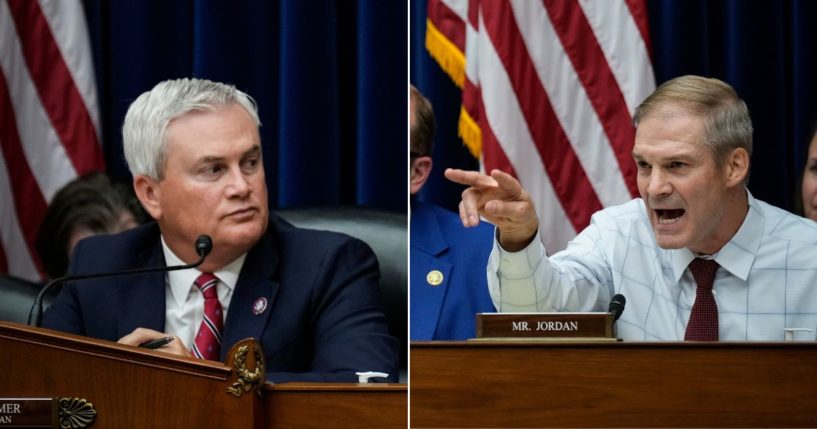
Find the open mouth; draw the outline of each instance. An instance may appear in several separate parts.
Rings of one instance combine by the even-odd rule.
[[[658,223],[663,225],[672,224],[678,222],[685,212],[685,210],[681,209],[654,209],[658,220]]]

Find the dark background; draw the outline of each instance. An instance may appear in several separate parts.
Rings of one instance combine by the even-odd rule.
[[[407,54],[406,29],[408,24],[406,4],[398,1],[368,0],[126,0],[122,1],[84,0],[94,57],[102,122],[102,138],[108,174],[119,181],[131,181],[122,151],[121,124],[128,106],[136,97],[162,80],[184,77],[199,77],[233,84],[258,101],[264,161],[271,208],[341,204],[370,206],[405,213],[407,197]]]
[[[693,74],[719,78],[731,84],[748,106],[754,123],[754,148],[749,188],[755,197],[788,210],[799,210],[799,183],[817,113],[814,78],[817,74],[817,2],[810,0],[719,0],[648,0],[653,65],[657,85],[680,75]],[[442,178],[443,167],[452,166],[469,169],[478,169],[478,164],[468,153],[457,136],[456,126],[460,108],[460,91],[429,56],[424,47],[426,0],[410,0],[410,27],[411,52],[410,79],[433,103],[438,122],[438,131],[434,154],[435,168],[419,199],[436,203],[455,210],[461,189]]]

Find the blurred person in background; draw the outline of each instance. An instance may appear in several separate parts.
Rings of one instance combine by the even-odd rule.
[[[416,195],[425,184],[431,171],[433,162],[431,157],[435,128],[434,112],[431,103],[415,87],[410,86],[410,161],[411,225],[410,280],[411,308],[410,336],[411,340],[459,340],[475,337],[475,314],[481,312],[495,312],[488,292],[485,269],[493,243],[493,226],[482,221],[474,230],[467,230],[456,214],[441,207],[416,201]]]
[[[812,135],[812,139],[808,149],[806,161],[801,183],[802,205],[802,215],[812,220],[817,221],[817,130]]]
[[[93,172],[71,181],[58,191],[48,208],[38,232],[35,248],[43,264],[47,277],[53,279],[66,274],[74,247],[81,239],[98,234],[112,234],[133,228],[146,221],[146,215],[136,197],[128,186],[120,183],[114,183],[103,173]]]

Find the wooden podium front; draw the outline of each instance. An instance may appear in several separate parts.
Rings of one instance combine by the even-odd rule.
[[[817,427],[817,342],[759,343],[645,343],[639,342],[599,343],[515,342],[413,342],[411,346],[410,389],[410,427]]]
[[[408,424],[407,388],[405,384],[344,384],[322,383],[289,383],[274,385],[267,383],[264,387],[264,398],[265,428],[312,428],[316,429],[339,428],[396,428],[405,429]]]
[[[228,387],[235,386],[233,369],[221,363],[177,356],[54,331],[6,322],[0,322],[0,398],[44,398],[61,397],[82,399],[92,404],[96,416],[89,428],[171,428],[192,427],[235,428],[384,427],[405,428],[407,424],[406,385],[360,384],[288,383],[277,385],[267,383],[259,386],[260,396],[252,389],[239,396],[227,392]]]

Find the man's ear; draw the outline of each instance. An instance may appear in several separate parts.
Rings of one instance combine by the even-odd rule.
[[[410,194],[413,195],[420,191],[420,190],[429,177],[433,163],[432,158],[428,156],[417,157],[411,164],[410,169]]]
[[[159,220],[162,212],[161,207],[161,196],[158,181],[147,176],[143,175],[135,175],[133,181],[134,192],[144,208],[153,219]]]
[[[725,167],[727,175],[727,184],[730,188],[745,181],[749,171],[750,158],[748,152],[743,148],[736,148],[730,153],[725,161]]]

